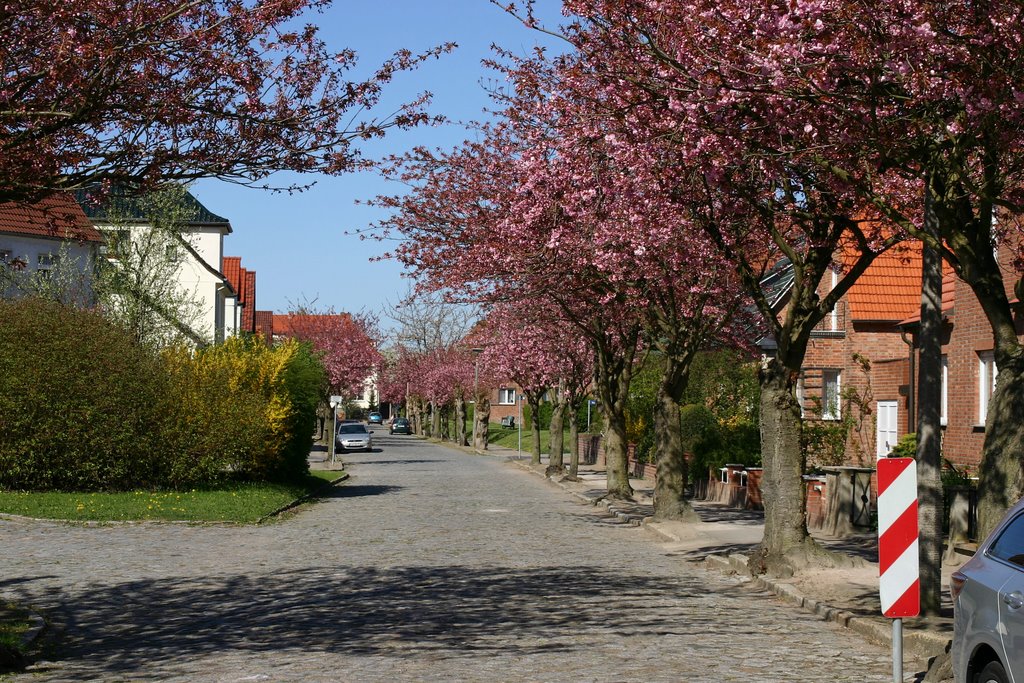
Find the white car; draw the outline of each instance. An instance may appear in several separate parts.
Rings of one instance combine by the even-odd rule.
[[[979,547],[974,556],[952,575],[950,587],[954,605],[954,634],[951,649],[955,682],[960,683],[1007,683],[1024,681],[1024,499],[1015,505]]]
[[[336,431],[336,449],[342,451],[348,451],[363,450],[369,452],[373,450],[372,431],[368,431],[366,426],[360,423],[342,423],[337,426]]]

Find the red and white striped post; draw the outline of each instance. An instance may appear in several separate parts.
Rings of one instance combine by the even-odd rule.
[[[920,585],[918,527],[918,495],[916,461],[912,458],[884,458],[877,461],[880,599],[883,616],[893,618],[893,680],[898,683],[902,680],[902,617],[918,616],[920,609]]]

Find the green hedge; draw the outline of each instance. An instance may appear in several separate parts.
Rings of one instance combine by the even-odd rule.
[[[0,430],[0,485],[8,488],[86,490],[123,488],[155,480],[160,468],[150,455],[158,444],[154,413],[168,387],[159,358],[137,346],[128,334],[94,314],[35,298],[0,302]]]
[[[132,337],[97,314],[33,298],[0,302],[0,364],[0,487],[8,489],[82,491],[181,488],[214,483],[226,477],[277,481],[294,479],[308,472],[307,457],[312,444],[316,407],[326,381],[323,366],[307,345],[292,341],[270,348],[258,340],[233,338],[220,345],[196,352],[180,348],[154,352],[136,344]]]

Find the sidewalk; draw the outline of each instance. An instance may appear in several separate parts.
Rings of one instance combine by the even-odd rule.
[[[683,561],[702,564],[711,569],[747,577],[746,556],[763,538],[764,512],[734,509],[715,502],[691,501],[701,521],[695,524],[679,522],[653,522],[653,480],[630,479],[635,492],[635,502],[609,501],[600,500],[606,491],[607,478],[602,470],[580,467],[580,482],[548,480],[584,502],[603,506],[621,522],[645,527],[665,542],[668,550]],[[803,570],[790,579],[779,580],[762,577],[752,580],[753,584],[770,591],[786,602],[807,610],[821,619],[837,623],[883,646],[892,644],[892,621],[882,616],[878,593],[877,535],[869,534],[839,539],[813,533],[814,538],[825,547],[853,558],[850,567]],[[955,568],[943,567],[944,601],[943,617],[934,618],[911,618],[903,620],[903,642],[907,671],[925,671],[933,658],[942,656],[952,635],[952,606],[948,592],[949,575]],[[516,451],[490,446],[488,455],[507,458],[517,466],[543,477],[547,461],[546,455],[540,466],[531,465],[528,453],[518,459]],[[947,665],[944,671],[938,665],[923,681],[944,681],[953,679]]]

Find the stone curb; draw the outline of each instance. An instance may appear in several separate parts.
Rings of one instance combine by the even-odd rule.
[[[262,524],[268,520],[300,505],[315,497],[319,496],[322,492],[345,480],[350,476],[348,472],[342,472],[340,476],[327,482],[317,489],[263,516],[256,521],[256,525]]]
[[[876,618],[859,616],[803,595],[793,585],[763,577],[751,579],[753,586],[769,591],[787,603],[811,612],[826,621],[835,623],[857,633],[870,641],[880,645],[887,645],[892,643],[892,621],[880,616]],[[903,629],[903,645],[905,652],[927,660],[945,653],[951,640],[945,635],[931,631]],[[746,555],[732,554],[726,557],[719,555],[710,555],[705,558],[705,567],[723,572],[748,576]],[[669,536],[662,532],[658,532],[663,537]]]

